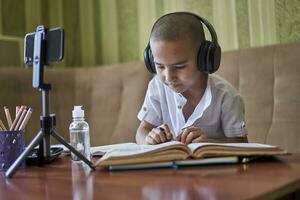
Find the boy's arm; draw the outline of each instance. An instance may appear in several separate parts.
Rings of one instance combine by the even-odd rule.
[[[146,138],[149,133],[155,126],[145,121],[141,121],[141,122],[137,130],[136,135],[136,140],[137,144],[147,144],[146,139]]]

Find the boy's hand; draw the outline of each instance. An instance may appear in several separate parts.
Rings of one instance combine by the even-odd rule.
[[[171,134],[169,127],[165,124],[163,124],[157,127],[152,129],[146,137],[146,142],[149,144],[157,144],[169,141],[172,139],[172,132]]]
[[[191,143],[204,142],[207,138],[207,136],[203,133],[201,129],[197,127],[188,127],[184,129],[183,129],[181,133],[176,137],[176,141],[177,140],[183,143],[187,144]]]

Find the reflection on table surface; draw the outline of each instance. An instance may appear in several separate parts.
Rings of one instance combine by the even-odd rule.
[[[3,171],[0,174],[1,179],[0,186],[1,199],[72,199],[168,199],[246,199],[259,197],[263,198],[266,197],[271,198],[290,193],[300,188],[300,154],[293,154],[295,155],[282,156],[277,160],[258,161],[247,164],[219,165],[189,167],[185,167],[176,169],[156,169],[114,172],[98,169],[91,171],[89,167],[80,162],[71,162],[70,156],[62,156],[51,163],[42,167],[28,166],[24,169],[18,170],[12,179],[6,179]]]

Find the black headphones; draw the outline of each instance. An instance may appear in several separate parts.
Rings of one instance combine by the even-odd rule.
[[[158,21],[162,18],[169,15],[178,14],[188,14],[193,16],[200,20],[201,22],[205,24],[210,33],[212,41],[210,41],[206,40],[201,43],[198,53],[197,60],[197,65],[198,69],[202,72],[209,73],[213,73],[217,71],[219,67],[220,63],[221,55],[221,49],[218,43],[216,33],[212,25],[204,18],[193,13],[187,12],[172,12],[174,13],[169,13],[160,17],[154,24],[152,28],[151,33],[152,33],[153,28]],[[149,42],[148,43],[148,44],[144,51],[144,61],[147,68],[150,72],[155,74],[156,70],[154,61]]]

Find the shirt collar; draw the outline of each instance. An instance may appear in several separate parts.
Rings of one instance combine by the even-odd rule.
[[[212,99],[211,86],[210,79],[208,78],[207,82],[207,86],[203,95],[201,99],[196,107],[194,111],[185,124],[182,128],[185,128],[193,125],[196,120],[202,117],[203,114],[206,109],[210,104]]]

